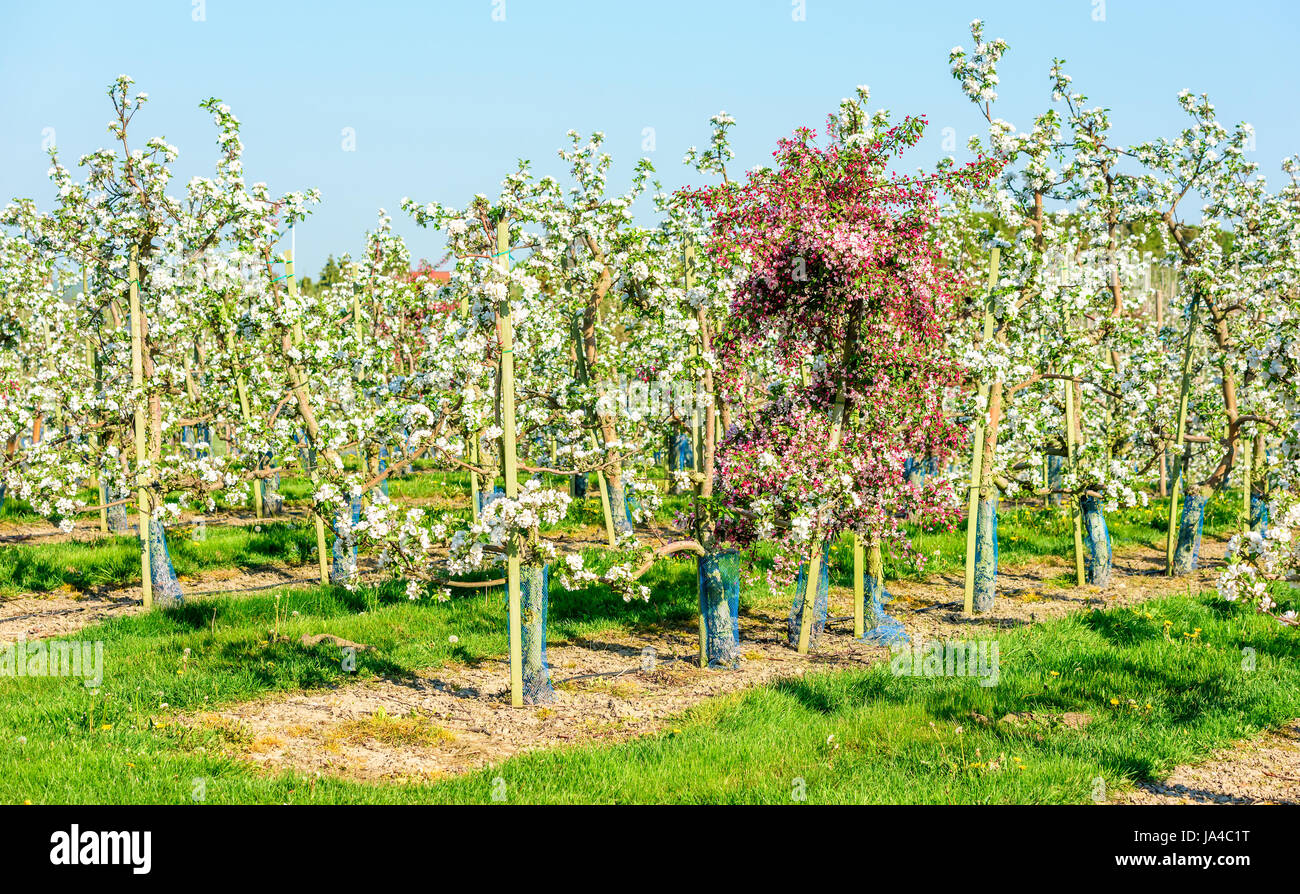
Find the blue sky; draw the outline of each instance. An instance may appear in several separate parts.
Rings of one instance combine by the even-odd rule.
[[[928,116],[932,128],[912,161],[927,166],[942,154],[942,128],[955,128],[960,145],[982,122],[948,74],[947,53],[954,44],[970,45],[968,22],[977,16],[1012,46],[1002,64],[1000,115],[1022,128],[1048,102],[1047,70],[1054,55],[1066,58],[1077,88],[1111,111],[1117,137],[1130,141],[1171,132],[1184,120],[1173,98],[1181,88],[1210,92],[1226,122],[1249,121],[1257,128],[1256,158],[1275,181],[1280,158],[1300,151],[1300,79],[1295,62],[1300,39],[1300,8],[1287,1],[1106,0],[1100,21],[1099,0],[859,0],[805,0],[805,20],[796,22],[792,0],[369,0],[365,2],[204,0],[199,18],[195,0],[61,2],[4,5],[0,12],[0,200],[21,194],[51,204],[41,139],[52,127],[65,162],[108,143],[106,86],[118,73],[129,73],[152,100],[136,119],[136,142],[160,134],[180,148],[176,184],[212,168],[214,130],[197,103],[214,94],[229,103],[243,123],[247,176],[278,191],[319,187],[324,201],[296,236],[304,272],[316,272],[328,253],[357,252],[380,207],[388,209],[415,256],[438,260],[441,240],[409,223],[397,206],[402,196],[461,204],[478,191],[491,195],[519,157],[532,159],[536,173],[563,174],[556,152],[569,130],[603,130],[616,163],[613,186],[623,188],[633,160],[646,153],[669,188],[690,180],[680,161],[686,147],[708,142],[708,116],[723,109],[734,116],[738,168],[764,162],[777,139],[801,124],[817,126],[858,83],[871,85],[873,106]],[[655,128],[655,152],[641,152],[646,127]],[[343,151],[343,128],[355,129],[356,151]]]

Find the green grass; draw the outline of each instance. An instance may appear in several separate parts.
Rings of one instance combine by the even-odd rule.
[[[67,678],[0,678],[0,802],[188,802],[195,778],[205,780],[207,802],[487,802],[499,776],[511,802],[790,802],[799,778],[809,802],[1074,802],[1087,800],[1099,776],[1110,787],[1150,778],[1235,739],[1300,715],[1300,639],[1269,621],[1205,595],[1169,597],[1140,607],[1085,614],[999,635],[1000,681],[988,689],[971,679],[893,676],[887,667],[808,675],[702,703],[661,734],[618,745],[537,752],[437,785],[372,785],[260,773],[230,755],[231,731],[177,726],[173,715],[243,701],[268,693],[335,686],[347,680],[337,648],[300,646],[300,634],[326,632],[377,647],[357,654],[358,677],[401,676],[418,669],[497,658],[507,649],[501,593],[457,599],[449,603],[409,602],[393,587],[350,593],[335,587],[197,600],[176,609],[117,619],[82,631],[81,638],[103,640],[106,675],[98,692]],[[554,595],[550,617],[551,641],[692,619],[695,609],[692,564],[669,562],[652,572],[653,601],[628,605],[604,589]],[[1081,730],[1053,723],[1064,712],[1087,714],[1092,722]],[[1028,710],[1043,721],[1018,725],[998,719]],[[1244,669],[1244,648],[1254,649],[1255,669]]]
[[[417,461],[415,474],[397,474],[388,480],[388,496],[394,500],[432,498],[454,499],[467,498],[469,487],[468,473],[456,471],[433,470],[421,466],[421,461]],[[280,480],[279,491],[287,504],[296,505],[309,503],[311,489],[310,483],[306,478],[285,476]],[[354,467],[356,462],[349,463],[345,461],[345,466]]]
[[[50,592],[66,586],[80,591],[101,587],[121,587],[140,583],[140,540],[134,535],[106,535],[94,541],[0,545],[0,594],[10,596],[26,592]],[[209,527],[204,540],[197,542],[190,539],[187,525],[173,528],[168,539],[168,551],[178,575],[187,576],[209,569],[258,567],[272,563],[303,564],[315,560],[315,534],[310,526],[284,522],[265,522],[258,526]]]
[[[106,536],[88,543],[0,545],[0,597],[27,592],[50,592],[66,586],[81,591],[104,586],[129,586],[139,582],[138,547],[134,536]],[[266,521],[259,532],[248,526],[209,526],[206,543],[192,543],[184,526],[177,527],[168,540],[177,574],[184,575],[217,568],[243,568],[276,563],[299,565],[315,561],[315,541],[309,525]],[[1073,535],[1068,511],[1006,504],[999,520],[999,560],[1005,568],[1040,560],[1047,556],[1072,557]],[[928,558],[922,571],[908,558],[886,554],[886,577],[922,579],[931,574],[962,572],[965,543],[965,530],[927,531],[907,526],[916,548]],[[1108,520],[1115,548],[1142,546],[1163,549],[1168,500],[1153,500],[1150,507],[1113,513]],[[390,490],[396,500],[418,497],[463,495],[468,486],[464,473],[428,471],[393,481]],[[546,533],[563,536],[603,529],[603,512],[594,483],[586,500],[573,501],[564,520]],[[1226,535],[1236,529],[1235,499],[1229,494],[1208,504],[1204,529],[1206,536]],[[832,548],[831,577],[833,584],[852,585],[852,539],[845,535]],[[656,520],[663,524],[687,509],[690,497],[666,494]],[[770,551],[760,548],[752,555],[756,568],[765,568],[770,560]],[[281,493],[292,494],[298,483],[293,478],[281,482]],[[467,520],[470,514],[468,506],[448,511]],[[5,511],[24,512],[9,500]],[[559,476],[548,476],[548,484],[560,485]]]
[[[1041,561],[1049,555],[1072,559],[1074,546],[1072,520],[1068,509],[1007,503],[1000,507],[998,525],[999,564],[1008,567]],[[911,525],[905,526],[916,550],[926,556],[925,569],[919,570],[910,558],[885,554],[885,573],[888,578],[923,579],[930,574],[963,572],[964,566],[966,532],[963,524],[952,531],[921,530]],[[1107,514],[1107,523],[1114,548],[1146,547],[1161,550],[1165,548],[1169,500],[1165,498],[1153,498],[1148,507],[1136,507]],[[1227,536],[1237,531],[1239,497],[1228,491],[1207,503],[1203,531],[1205,537]],[[841,573],[845,581],[851,581],[851,544],[846,538],[835,550],[842,566],[846,551],[849,563]]]
[[[669,732],[617,746],[533,753],[429,789],[429,801],[489,801],[493,777],[503,778],[511,800],[522,802],[790,803],[799,788],[812,803],[1066,803],[1088,801],[1099,778],[1110,788],[1152,778],[1237,738],[1300,716],[1300,641],[1266,621],[1233,613],[1210,599],[1178,597],[1155,602],[1144,609],[1090,613],[1001,637],[999,685],[985,689],[970,679],[893,676],[887,667],[822,674],[781,682],[699,706]],[[1092,718],[1083,729],[1059,722],[1067,712]],[[1041,721],[998,722],[1007,715],[1033,711]],[[1255,670],[1243,670],[1242,648],[1256,649]],[[1164,637],[1163,620],[1173,621],[1171,638]],[[1182,636],[1200,628],[1194,641]]]
[[[28,502],[24,500],[5,495],[0,501],[0,522],[4,522],[20,524],[34,524],[49,523],[44,517],[36,513]],[[77,497],[92,506],[99,505],[100,498],[97,490],[83,487],[78,490]]]
[[[123,587],[140,583],[139,540],[133,535],[103,535],[92,541],[0,545],[0,597],[56,591],[64,587],[83,592],[99,587]],[[204,542],[191,541],[189,525],[175,525],[169,530],[168,547],[177,575],[188,576],[204,570],[254,568],[278,562],[294,566],[315,562],[315,541],[312,527],[305,523],[267,520],[258,525],[208,525]],[[391,482],[390,493],[395,500],[434,496],[455,497],[466,495],[469,486],[464,473],[426,471]],[[565,519],[549,532],[564,535],[604,522],[598,496],[572,503]],[[23,501],[7,499],[0,516],[11,521],[40,522]],[[300,489],[302,499],[306,499],[309,483],[286,477],[279,488],[289,503]],[[684,507],[686,497],[667,497],[661,518]],[[449,511],[468,520],[471,511],[466,507]]]
[[[810,802],[1060,803],[1087,800],[1099,777],[1110,787],[1152,778],[1244,735],[1300,717],[1300,640],[1274,623],[1226,605],[1212,595],[1173,597],[1140,607],[1079,615],[999,636],[1001,680],[985,689],[968,679],[892,676],[887,667],[809,675],[705,702],[680,718],[668,732],[619,745],[538,752],[440,784],[371,786],[339,780],[263,774],[232,756],[232,730],[184,727],[174,716],[281,692],[316,689],[458,663],[498,660],[506,651],[503,594],[498,590],[444,602],[409,602],[395,585],[360,589],[310,588],[244,596],[195,599],[174,609],[112,620],[78,634],[104,643],[105,681],[97,691],[69,678],[0,678],[0,802],[189,802],[195,779],[204,779],[208,802],[489,802],[500,778],[508,801],[789,803],[798,787]],[[645,580],[653,592],[651,602],[626,604],[604,588],[552,595],[550,641],[691,623],[697,611],[692,561],[659,564]],[[138,579],[138,541],[129,536],[84,543],[0,546],[0,592],[127,584]],[[203,544],[173,535],[171,554],[180,575],[211,568],[313,560],[314,538],[308,526],[269,522],[261,528],[211,528]],[[1068,514],[1007,506],[999,528],[1003,564],[1069,553],[1072,543]],[[1115,546],[1163,546],[1163,515],[1158,505],[1111,516]],[[337,647],[302,647],[301,634],[323,632],[376,647],[358,654],[356,677],[344,672]],[[922,533],[919,548],[942,551],[927,570],[959,570],[961,533]],[[562,530],[602,524],[598,498],[573,505]],[[1229,533],[1236,521],[1228,498],[1211,504],[1205,532]],[[785,604],[788,595],[768,592],[760,576],[743,594],[746,606]],[[406,718],[400,728],[356,731],[433,742]],[[834,575],[847,581],[851,552],[844,542],[835,551]],[[1066,711],[1092,718],[1082,730],[1053,722]],[[1034,712],[1042,722],[998,722],[1018,712]],[[1243,669],[1243,648],[1255,649],[1255,670]],[[669,498],[663,517],[685,506],[682,498]],[[609,558],[589,550],[589,563],[599,568]]]
[[[220,733],[185,730],[168,722],[175,713],[243,701],[269,693],[316,688],[457,662],[476,663],[507,651],[504,596],[500,590],[443,603],[407,601],[398,585],[349,591],[331,587],[288,590],[284,592],[194,599],[173,609],[115,619],[80,631],[79,639],[103,641],[104,682],[96,691],[71,678],[0,676],[0,700],[7,706],[0,719],[0,801],[187,801],[191,778],[199,775],[233,785],[249,799],[278,801],[277,783],[249,776],[243,767],[219,755]],[[688,622],[696,611],[693,564],[673,561],[646,575],[653,592],[651,603],[627,603],[602,587],[558,597],[550,613],[550,641],[597,636],[611,629]],[[299,643],[302,634],[323,632],[377,647],[358,653],[355,678],[342,670],[339,649],[325,644],[308,649]]]

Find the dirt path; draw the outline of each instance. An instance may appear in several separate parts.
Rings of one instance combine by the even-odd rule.
[[[51,522],[43,520],[22,521],[12,520],[0,521],[0,544],[20,544],[78,542],[92,542],[105,535],[99,528],[98,514],[83,514],[75,520],[72,532],[63,532]],[[279,513],[258,518],[252,508],[219,510],[212,512],[183,512],[180,519],[170,524],[180,526],[187,525],[200,518],[210,527],[248,526],[281,522],[307,522],[312,516],[304,500],[284,504]],[[468,497],[433,496],[401,497],[398,501],[404,506],[415,506],[434,509],[454,509],[468,507]],[[133,512],[128,518],[129,530],[121,533],[136,535],[135,517]]]
[[[814,670],[864,666],[889,657],[887,649],[865,645],[851,638],[851,592],[833,586],[827,632],[815,653],[803,658],[784,643],[784,607],[745,610],[741,620],[743,662],[731,673],[698,669],[696,631],[690,626],[634,635],[614,628],[596,639],[553,643],[549,655],[556,704],[520,710],[509,708],[508,669],[503,659],[492,659],[473,666],[454,665],[402,678],[278,696],[181,719],[185,723],[222,727],[233,752],[269,770],[296,769],[369,781],[426,780],[492,765],[523,751],[584,743],[617,741],[661,730],[685,709],[713,697]],[[1199,573],[1173,582],[1162,575],[1163,553],[1134,547],[1116,554],[1114,584],[1107,592],[1061,584],[1069,563],[1057,558],[1001,571],[994,611],[974,618],[962,614],[960,575],[938,575],[925,582],[892,581],[888,588],[895,598],[887,610],[901,619],[913,639],[977,638],[998,630],[1042,622],[1086,609],[1128,605],[1182,590],[1210,587],[1222,563],[1225,542],[1206,538]],[[1117,797],[1116,803],[1300,803],[1300,723],[1224,749],[1205,762],[1177,768],[1162,784],[1144,784]],[[138,586],[76,598],[60,594],[0,601],[0,642],[66,635],[97,621],[142,611]],[[247,570],[217,569],[184,581],[188,597],[315,584],[312,567]],[[595,537],[578,536],[574,545],[596,544]],[[257,519],[231,518],[227,523],[254,523]]]
[[[89,592],[77,593],[68,588],[46,594],[36,593],[0,600],[0,643],[11,641],[21,635],[28,640],[66,635],[86,626],[115,616],[133,614],[143,610],[141,589],[138,585],[124,588],[101,587]],[[279,563],[265,563],[252,568],[215,568],[179,578],[187,599],[220,594],[236,594],[292,586],[316,586],[319,582],[314,562],[294,567]],[[563,551],[602,548],[606,545],[602,530],[594,526],[573,529],[565,537],[553,539]],[[221,517],[223,524],[246,526],[293,518],[308,519],[308,515],[291,511],[272,518],[258,519],[252,516]],[[373,559],[363,556],[358,563],[362,581],[381,579]],[[102,536],[92,524],[90,529],[56,537],[92,540]],[[655,524],[642,533],[662,541],[668,530]],[[210,522],[218,516],[208,516]]]
[[[143,611],[141,587],[136,586],[76,596],[60,593],[19,597],[0,601],[0,643],[13,641],[20,636],[28,640],[67,635],[96,622]],[[287,566],[266,566],[253,571],[233,569],[214,569],[181,580],[187,599],[223,593],[245,593],[285,586],[309,586],[318,583],[319,578],[312,575],[314,565],[295,568]]]
[[[1140,783],[1134,790],[1120,794],[1112,802],[1126,804],[1300,804],[1300,718],[1277,731],[1270,731],[1252,739],[1243,740],[1218,751],[1207,761],[1176,767],[1162,783]]]
[[[72,532],[63,532],[48,522],[40,521],[26,522],[8,521],[0,522],[0,544],[49,544],[71,542],[92,542],[107,535],[100,531],[98,517],[88,517],[77,520]],[[311,516],[305,509],[286,507],[279,514],[257,518],[250,509],[246,512],[224,511],[209,513],[184,513],[178,521],[169,523],[169,527],[187,525],[200,518],[210,527],[250,526],[280,522],[308,521]],[[121,534],[136,536],[135,520],[133,515],[129,521],[129,529]]]
[[[733,673],[698,669],[696,632],[689,626],[636,635],[614,629],[595,639],[552,644],[548,654],[557,702],[546,707],[510,708],[505,660],[491,659],[474,666],[451,665],[416,675],[271,697],[181,720],[223,729],[234,753],[270,770],[294,769],[370,781],[426,780],[492,765],[523,751],[584,743],[617,741],[662,730],[682,711],[709,698],[813,670],[860,667],[889,658],[889,650],[852,639],[852,595],[848,589],[832,587],[828,630],[814,654],[801,657],[784,643],[785,611],[783,606],[741,612],[742,664]],[[994,612],[972,619],[961,614],[961,578],[946,576],[923,583],[891,582],[896,598],[890,608],[914,639],[977,638],[993,631],[1045,621],[1074,611],[1131,604],[1188,588],[1210,587],[1220,565],[1225,544],[1206,539],[1202,568],[1194,577],[1171,581],[1160,573],[1163,554],[1140,548],[1117,556],[1115,585],[1107,593],[1063,587],[1054,582],[1067,566],[1060,560],[1011,569],[1001,575],[1002,589]]]
[[[782,618],[753,615],[743,620],[744,656],[741,670],[729,673],[699,669],[696,642],[683,631],[641,636],[612,635],[550,647],[548,657],[557,698],[554,705],[513,709],[509,704],[508,665],[497,658],[472,667],[451,666],[401,679],[390,679],[256,701],[193,718],[189,721],[232,731],[237,753],[268,769],[294,769],[372,781],[403,779],[428,780],[493,764],[523,751],[588,742],[613,742],[659,730],[674,716],[705,699],[817,668],[859,666],[882,650],[865,647],[850,638],[828,636],[824,648],[811,657],[800,657],[773,634]]]

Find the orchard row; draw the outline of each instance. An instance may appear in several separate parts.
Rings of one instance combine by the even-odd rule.
[[[999,498],[1061,501],[1073,513],[1078,581],[1107,587],[1111,568],[1105,513],[1168,493],[1170,574],[1195,568],[1205,501],[1232,485],[1241,487],[1243,527],[1220,590],[1294,625],[1294,615],[1274,612],[1275,583],[1300,570],[1300,303],[1297,159],[1283,162],[1284,185],[1273,191],[1250,158],[1252,129],[1222,125],[1206,95],[1180,94],[1185,129],[1131,146],[1113,140],[1106,111],[1075,90],[1061,60],[1050,67],[1044,111],[1020,131],[997,116],[997,65],[1008,47],[973,22],[971,49],[953,48],[950,70],[989,126],[969,147],[972,161],[901,173],[926,121],[871,109],[861,87],[824,121],[780,141],[769,164],[735,175],[728,115],[713,117],[708,145],[685,156],[700,186],[665,192],[643,159],[622,192],[611,187],[603,134],[570,134],[557,177],[522,164],[490,195],[459,205],[403,200],[402,211],[443,238],[455,263],[448,280],[417,269],[387,215],[329,285],[298,288],[290,233],[320,199],[316,192],[278,194],[245,178],[238,120],[220,100],[207,100],[220,152],[215,172],[172,192],[173,146],[127,135],[147,98],[124,76],[111,85],[113,147],[82,157],[80,179],[52,152],[53,207],[15,199],[0,217],[1,362],[8,385],[0,411],[4,487],[65,528],[78,513],[100,513],[102,527],[124,529],[126,505],[139,511],[145,602],[183,598],[166,557],[166,526],[185,510],[232,502],[271,512],[279,475],[310,478],[321,582],[354,583],[358,548],[405,583],[410,598],[448,598],[472,572],[501,567],[509,596],[514,701],[547,701],[544,628],[548,568],[567,589],[604,583],[630,599],[649,597],[638,577],[663,557],[692,553],[700,563],[702,663],[735,666],[736,554],[763,544],[773,584],[795,583],[790,642],[802,652],[814,646],[824,621],[829,542],[848,531],[856,540],[856,635],[890,645],[906,635],[883,612],[882,551],[910,552],[907,524],[967,526],[967,611],[989,611],[997,594],[996,523]],[[543,484],[545,474],[597,478],[611,552],[599,573],[547,532],[567,511],[570,493]],[[382,484],[418,459],[471,474],[471,514],[400,507]],[[691,495],[671,538],[646,536],[661,495],[650,470],[667,454],[674,487]]]

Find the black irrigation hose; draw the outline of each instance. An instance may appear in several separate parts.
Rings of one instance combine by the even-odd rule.
[[[936,603],[916,609],[914,613],[918,613],[947,608],[961,608],[965,606],[962,602],[954,601],[955,602]]]

